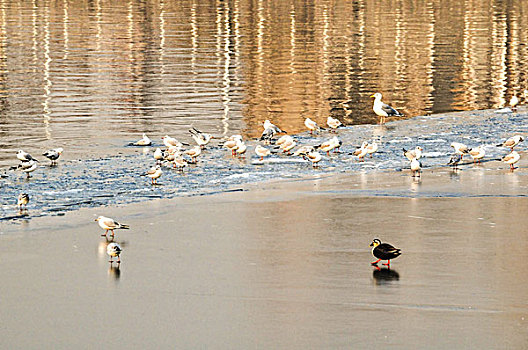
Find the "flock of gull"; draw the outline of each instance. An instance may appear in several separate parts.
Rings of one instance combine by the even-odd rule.
[[[262,164],[265,158],[279,152],[287,156],[298,157],[310,162],[315,169],[323,158],[321,151],[330,157],[330,152],[338,153],[343,143],[338,136],[338,129],[345,126],[341,121],[328,115],[325,127],[320,126],[313,119],[305,118],[304,125],[312,136],[319,135],[323,130],[335,135],[315,145],[304,145],[279,127],[268,120],[264,121],[262,134],[258,140],[261,144],[255,146],[254,151],[259,160],[253,164]],[[197,164],[199,156],[206,152],[207,145],[216,137],[192,127],[189,132],[196,145],[187,149],[188,144],[182,143],[175,138],[165,135],[161,139],[165,148],[156,148],[153,154],[155,164],[143,175],[149,177],[152,185],[157,185],[157,181],[163,174],[163,168],[176,169],[183,172],[187,164]],[[485,156],[485,149],[481,146],[471,148],[461,142],[453,142],[449,145],[455,150],[447,165],[452,166],[455,171],[465,155],[471,156],[474,162],[480,163]],[[241,135],[232,135],[222,141],[221,146],[231,153],[232,157],[245,158],[248,147]],[[514,135],[496,146],[510,148],[510,153],[502,157],[502,161],[509,165],[511,172],[515,169],[514,165],[519,161],[521,155],[513,149],[525,139],[519,135]],[[400,250],[386,243],[382,243],[378,238],[371,243],[373,255],[379,259],[373,265],[382,260],[389,260],[401,255]],[[374,97],[373,110],[380,118],[380,124],[384,124],[387,117],[403,117],[402,113],[382,102],[382,93],[376,93],[370,97]],[[423,148],[418,146],[411,150],[403,149],[403,155],[409,162],[409,168],[413,177],[421,177]],[[11,169],[25,172],[28,179],[39,166],[39,161],[23,150],[19,150],[16,155],[20,163]],[[379,150],[379,145],[375,142],[364,141],[352,153],[360,161],[364,161],[365,156],[371,157]],[[104,237],[110,232],[113,239],[115,229],[129,229],[127,225],[119,223],[111,218],[100,216],[96,220],[101,228],[105,230]],[[107,245],[107,253],[110,257],[110,264],[115,256],[119,265],[122,248],[115,241]],[[55,148],[42,154],[51,161],[51,166],[56,165],[59,158],[63,152],[63,148]],[[17,204],[20,211],[26,211],[30,198],[27,193],[20,193]],[[133,146],[152,146],[152,140],[144,133],[142,138],[136,142],[129,144]],[[514,96],[510,102],[511,111],[515,111],[519,100]]]

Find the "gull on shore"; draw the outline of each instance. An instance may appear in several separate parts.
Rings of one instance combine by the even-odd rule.
[[[317,146],[316,147],[327,153],[327,156],[330,156],[330,151],[335,150],[335,149],[340,147],[342,143],[338,138],[339,137],[335,136],[329,140],[326,141]]]
[[[36,160],[31,160],[27,161],[24,161],[20,163],[17,167],[17,169],[19,169],[27,175],[27,178],[31,178],[30,173],[34,171],[38,168],[38,165]]]
[[[156,148],[156,149],[153,155],[154,159],[158,162],[162,162],[160,161],[164,159],[163,151],[159,148]]]
[[[30,198],[28,194],[26,193],[22,193],[18,196],[17,205],[22,212],[23,205],[27,210],[27,205],[29,202]]]
[[[520,160],[520,156],[518,152],[514,151],[510,151],[512,152],[507,155],[506,155],[501,159],[507,164],[509,164],[511,172],[512,170],[513,172],[515,168],[514,165],[516,163]]]
[[[372,158],[374,153],[378,150],[378,144],[375,142],[371,142],[373,143],[370,143],[365,146],[365,149],[368,155],[369,153],[371,158]]]
[[[157,184],[157,180],[162,174],[161,166],[158,163],[157,165],[148,170],[146,174],[150,179],[151,177],[151,184],[153,185]]]
[[[453,167],[453,170],[457,170],[458,169],[458,165],[459,163],[462,159],[462,155],[458,153],[456,153],[452,155],[447,165],[449,165]]]
[[[518,135],[515,135],[509,138],[505,141],[501,143],[496,145],[498,147],[507,147],[511,149],[511,151],[513,151],[515,146],[517,146],[520,142],[524,141],[524,138],[522,136]]]
[[[327,119],[327,124],[331,131],[336,132],[337,132],[337,129],[344,126],[341,121],[337,119],[330,116],[328,116]]]
[[[271,151],[263,146],[257,145],[255,148],[255,153],[260,157],[260,161],[263,161],[264,157],[270,155]]]
[[[211,134],[204,133],[200,131],[194,127],[192,127],[189,131],[191,134],[191,136],[198,146],[203,149],[210,141],[210,140],[214,138]]]
[[[410,161],[412,161],[414,159],[420,159],[422,156],[423,148],[419,146],[416,146],[414,150],[406,150],[404,147],[403,150],[404,156]]]
[[[362,145],[353,152],[354,157],[355,156],[358,156],[358,160],[361,161],[365,160],[363,159],[364,157],[367,153],[366,147],[368,146],[368,142],[367,141],[363,141]]]
[[[236,154],[239,158],[245,157],[244,155],[247,149],[247,147],[245,143],[242,140],[238,139],[237,142],[235,150]]]
[[[325,129],[319,126],[316,122],[309,118],[306,118],[304,122],[304,125],[309,129],[310,133],[310,134],[314,134],[316,132],[321,130],[325,130]]]
[[[181,150],[183,148],[184,144],[178,141],[178,140],[167,135],[166,135],[161,138],[163,142],[164,145],[169,148],[172,146],[176,147]]]
[[[421,178],[421,173],[422,165],[420,161],[416,158],[413,158],[410,163],[410,167],[412,174],[413,177],[415,177],[417,173],[419,178],[420,176]]]
[[[113,258],[116,257],[117,257],[116,263],[119,264],[120,264],[121,260],[120,259],[120,255],[122,251],[122,250],[121,246],[117,243],[116,242],[112,242],[108,244],[106,248],[107,253],[110,257],[109,263],[113,263]]]
[[[469,153],[475,163],[480,163],[483,158],[484,158],[485,154],[485,150],[483,146],[481,145],[477,147],[470,150]]]
[[[232,135],[224,142],[223,147],[229,149],[231,152],[233,157],[236,156],[236,150],[239,140],[241,143],[243,139],[241,135]]]
[[[452,142],[450,146],[454,148],[456,154],[460,155],[462,160],[464,154],[468,154],[471,150],[467,145],[457,142]]]
[[[281,143],[277,142],[277,144],[279,144],[280,149],[285,153],[289,154],[289,151],[293,149],[297,144],[294,138],[288,135],[284,135],[287,136]]]
[[[42,155],[49,159],[51,161],[51,165],[55,165],[57,162],[63,151],[63,148],[55,148],[57,149],[52,149],[45,152]]]
[[[315,168],[319,166],[318,163],[321,161],[322,157],[320,153],[316,151],[310,151],[312,152],[308,152],[306,155],[308,159],[312,164],[313,167]]]
[[[184,154],[189,155],[187,156],[191,157],[191,161],[196,164],[197,158],[201,153],[201,149],[202,149],[200,145],[198,145],[188,150],[184,151]]]
[[[121,224],[114,220],[114,219],[103,216],[99,216],[96,220],[93,220],[98,222],[99,226],[105,230],[105,232],[102,236],[106,236],[108,232],[109,231],[110,231],[112,236],[114,236],[114,230],[117,229],[129,229],[129,225]]]
[[[264,141],[269,144],[277,133],[285,133],[287,132],[283,130],[278,127],[274,124],[269,121],[270,120],[265,120],[263,124],[264,130],[260,138],[260,141]]]
[[[510,100],[509,103],[509,105],[512,111],[515,112],[517,110],[517,106],[519,102],[519,100],[517,96],[515,95],[513,95]]]
[[[152,143],[151,139],[145,134],[147,133],[143,133],[141,139],[131,144],[131,145],[136,146],[150,146]]]
[[[28,153],[22,150],[19,150],[16,155],[17,159],[18,159],[23,162],[28,162],[33,160],[34,161],[39,162]]]
[[[371,94],[371,98],[374,98],[373,109],[376,115],[380,117],[380,124],[385,124],[385,118],[389,116],[394,116],[401,117],[405,116],[392,107],[387,104],[386,104],[381,101],[382,97],[382,93],[376,93],[372,95]]]

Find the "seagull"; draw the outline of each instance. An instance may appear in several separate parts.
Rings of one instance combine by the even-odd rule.
[[[468,154],[471,150],[467,145],[457,142],[452,142],[450,146],[454,148],[456,154],[459,154],[461,157],[462,158],[464,154]]]
[[[510,165],[510,170],[513,171],[514,171],[515,168],[514,165],[516,163],[520,160],[520,154],[515,151],[513,151],[507,155],[505,155],[502,159],[505,163]]]
[[[376,142],[372,142],[374,143],[368,144],[365,148],[365,149],[368,155],[369,153],[371,158],[372,158],[374,153],[378,150],[378,144]]]
[[[112,236],[114,236],[114,230],[117,229],[129,229],[129,225],[121,224],[110,218],[102,216],[100,216],[94,221],[98,221],[99,226],[105,230],[105,234],[101,235],[102,236],[106,236],[108,232],[109,231],[110,231]]]
[[[516,107],[519,102],[519,100],[517,96],[515,95],[514,94],[511,98],[509,103],[511,110],[515,112],[517,109]]]
[[[203,149],[210,141],[214,137],[209,134],[205,133],[204,133],[198,130],[194,127],[193,127],[188,131],[190,132],[192,137],[197,144]]]
[[[477,147],[472,149],[469,153],[470,155],[476,163],[480,163],[482,158],[484,158],[485,154],[485,150],[483,146],[481,145]]]
[[[293,149],[296,145],[297,144],[293,137],[289,136],[285,141],[281,143],[279,147],[282,149],[283,153],[285,153],[289,154],[289,151]]]
[[[300,146],[293,154],[293,156],[302,156],[305,160],[308,156],[308,153],[313,152],[315,152],[315,148],[313,146],[307,145],[303,145],[305,146]]]
[[[31,160],[27,161],[23,161],[22,163],[18,165],[17,169],[20,169],[21,171],[26,173],[27,177],[27,178],[31,178],[30,173],[36,170],[38,166],[37,161],[35,160]]]
[[[422,166],[421,162],[416,158],[413,158],[410,163],[410,167],[412,174],[413,177],[415,177],[417,173],[419,177],[421,176],[421,172]]]
[[[265,120],[263,124],[264,129],[271,129],[276,133],[286,133],[286,131],[282,130],[274,124],[269,121],[270,120]]]
[[[246,144],[242,141],[241,140],[237,140],[237,143],[235,151],[237,156],[240,158],[242,157],[246,157],[244,155],[247,149],[247,148]]]
[[[318,163],[321,161],[322,157],[320,153],[316,151],[310,151],[312,152],[308,152],[306,156],[311,163],[312,161],[312,165],[315,169],[315,167],[318,167]]]
[[[235,156],[236,154],[236,149],[238,141],[242,141],[242,136],[240,135],[233,135],[227,139],[224,144],[223,147],[227,148],[232,151],[232,156]]]
[[[201,153],[201,146],[199,145],[187,150],[183,153],[191,157],[192,162],[195,163],[197,158]]]
[[[497,145],[497,147],[509,147],[513,152],[514,147],[524,140],[524,138],[523,137],[519,135],[516,135],[509,138],[505,141],[502,143]]]
[[[269,120],[265,120],[263,124],[264,130],[260,138],[261,141],[271,142],[276,133],[287,133],[278,127],[270,122]]]
[[[117,257],[117,264],[120,264],[120,255],[122,251],[122,249],[118,243],[115,242],[109,243],[106,249],[107,249],[107,253],[110,257],[109,263],[113,263],[113,257]]]
[[[422,147],[418,146],[415,146],[417,147],[413,150],[405,150],[407,149],[403,148],[404,155],[407,159],[411,161],[414,159],[420,159],[422,156],[422,151],[423,151]]]
[[[23,162],[28,162],[32,160],[37,162],[39,161],[34,158],[28,153],[22,150],[19,150],[16,155],[19,160]]]
[[[153,156],[154,156],[154,157],[157,162],[161,162],[159,161],[163,160],[164,156],[163,157],[163,152],[160,148],[156,148],[156,149]]]
[[[457,170],[458,164],[462,159],[462,157],[460,154],[456,153],[452,155],[452,156],[447,164],[453,166],[453,170]]]
[[[162,174],[161,166],[158,164],[147,171],[146,175],[150,178],[151,178],[151,183],[152,185],[157,184],[157,180]]]
[[[21,193],[18,197],[17,206],[18,206],[21,211],[23,205],[27,210],[27,205],[30,199],[29,195],[26,193]]]
[[[178,141],[178,140],[167,135],[166,135],[161,138],[162,139],[165,146],[168,147],[174,146],[180,149],[182,149],[184,145],[184,144]]]
[[[367,154],[366,146],[367,148],[368,142],[366,141],[364,141],[361,146],[362,147],[357,148],[353,153],[354,156],[358,156],[359,160],[362,161],[363,161],[364,156]]]
[[[321,127],[317,124],[317,123],[309,118],[306,118],[304,124],[310,131],[310,134],[312,134],[322,129],[323,130],[325,129]]]
[[[337,133],[336,129],[344,126],[341,122],[341,121],[337,119],[330,116],[328,116],[327,119],[327,125],[329,126],[330,130],[332,130]]]
[[[377,265],[379,261],[383,260],[387,260],[387,264],[382,264],[390,267],[390,260],[396,258],[401,255],[401,249],[396,248],[390,244],[386,243],[383,243],[377,238],[369,245],[374,248],[372,250],[372,255],[379,260],[377,260],[371,263],[373,265]]]
[[[57,149],[52,149],[45,152],[42,155],[49,159],[51,161],[51,165],[55,165],[56,163],[56,162],[62,153],[63,152],[63,148],[55,148]]]
[[[396,116],[401,117],[405,116],[395,109],[381,101],[382,95],[381,93],[376,93],[371,96],[371,97],[375,98],[373,106],[373,110],[380,118],[380,124],[384,124],[385,122],[385,118],[388,116]]]
[[[255,153],[260,157],[260,161],[263,161],[264,157],[269,155],[271,152],[270,150],[262,146],[258,145],[255,148]]]
[[[137,146],[150,146],[152,143],[151,139],[144,133],[142,134],[142,138],[134,143],[133,143],[130,145]]]
[[[173,159],[173,167],[178,169],[179,171],[183,172],[183,170],[187,164],[187,162],[180,153],[178,156]]]
[[[315,147],[318,148],[316,147],[320,148],[323,151],[327,153],[328,156],[330,156],[330,154],[329,152],[340,146],[340,141],[336,136],[331,139],[324,142],[318,146]]]

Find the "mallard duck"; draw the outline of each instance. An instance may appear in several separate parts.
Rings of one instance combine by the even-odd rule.
[[[379,261],[383,260],[387,260],[387,264],[382,264],[390,267],[390,260],[396,258],[401,254],[401,250],[387,243],[383,243],[377,238],[369,245],[374,248],[372,249],[372,253],[374,257],[378,258],[377,261],[370,263],[373,265],[377,265]]]
[[[405,116],[395,109],[381,101],[382,95],[381,93],[376,93],[371,96],[371,97],[375,98],[373,106],[373,110],[380,118],[380,124],[384,124],[385,122],[385,118],[388,116],[396,116],[401,117]]]

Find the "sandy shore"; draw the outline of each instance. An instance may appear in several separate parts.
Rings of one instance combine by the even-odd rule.
[[[528,246],[528,181],[525,160],[513,174],[497,163],[467,168],[454,175],[448,168],[425,172],[421,182],[413,181],[406,171],[346,174],[292,182],[278,181],[246,186],[245,191],[206,196],[158,200],[119,207],[83,209],[59,216],[0,223],[1,309],[0,348],[111,348],[244,349],[368,348],[386,346],[395,349],[424,348],[497,348],[522,349],[528,344],[526,290],[528,279],[522,267]],[[106,214],[132,226],[129,231],[118,231],[116,239],[124,248],[120,269],[110,268],[105,251],[106,242],[93,218]],[[403,249],[403,256],[393,261],[391,271],[372,269],[369,244],[376,236]]]

